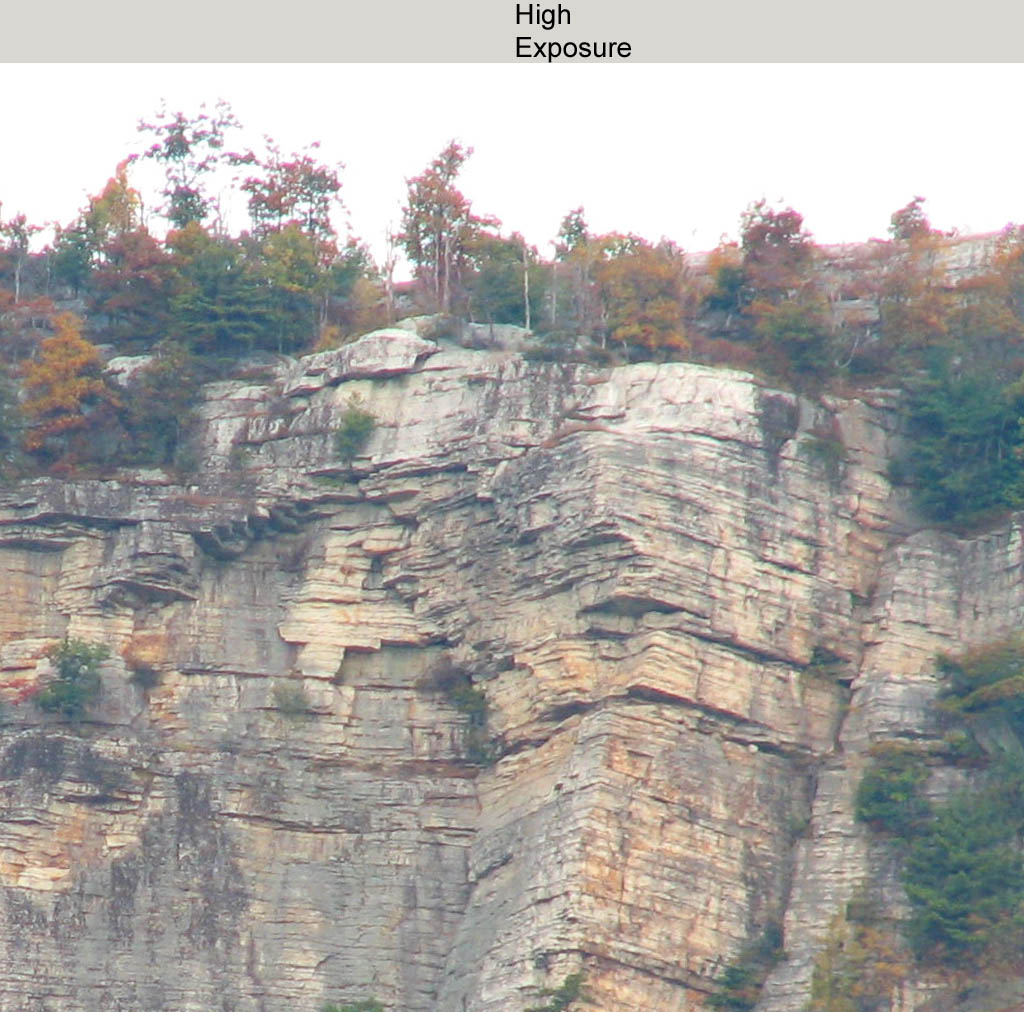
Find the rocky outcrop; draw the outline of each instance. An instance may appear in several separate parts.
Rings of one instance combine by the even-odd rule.
[[[914,527],[885,477],[896,433],[889,395],[814,401],[768,387],[749,374],[679,363],[606,369],[527,362],[516,353],[457,349],[397,328],[273,369],[265,378],[208,387],[195,477],[182,484],[159,472],[77,482],[38,479],[7,490],[0,500],[0,553],[7,603],[0,611],[0,673],[6,720],[0,738],[0,1011],[276,1012],[374,996],[389,1009],[494,1012],[528,1008],[577,969],[598,1009],[696,1010],[730,958],[768,926],[781,921],[788,958],[767,980],[760,1009],[795,1012],[806,1002],[813,961],[832,917],[866,879],[891,885],[892,904],[901,902],[893,870],[852,816],[853,794],[871,742],[889,734],[933,735],[934,653],[1007,631],[1024,611],[1023,539],[1016,525],[968,541]],[[52,675],[46,650],[66,636],[109,644],[101,697],[79,723],[40,713],[30,694]],[[333,434],[351,404],[375,415],[371,441],[350,466],[334,458]],[[909,981],[901,1008],[912,1009],[928,983]]]

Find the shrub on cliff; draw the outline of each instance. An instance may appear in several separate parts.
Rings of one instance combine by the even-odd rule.
[[[913,911],[906,927],[909,942],[919,959],[939,965],[971,965],[985,951],[1021,934],[1021,905],[1024,898],[1024,871],[1016,844],[1021,827],[1018,796],[1015,806],[1006,805],[1006,791],[995,785],[981,792],[959,796],[942,808],[926,831],[915,841],[908,855],[903,880]]]
[[[718,990],[706,998],[706,1004],[709,1008],[729,1010],[729,1012],[747,1012],[756,1005],[765,982],[772,968],[786,957],[783,947],[781,926],[774,922],[768,924],[760,936],[743,948],[739,954],[724,970],[716,982]]]
[[[581,971],[567,976],[558,987],[551,989],[544,989],[543,994],[550,999],[543,1006],[531,1006],[526,1012],[560,1012],[567,1009],[577,1000],[586,1000],[583,987],[584,975]]]
[[[334,434],[334,448],[339,459],[346,465],[350,465],[366,446],[375,428],[376,420],[372,414],[361,408],[357,402],[353,401],[342,415],[339,427]]]
[[[927,801],[919,796],[919,789],[928,776],[921,754],[894,744],[880,752],[865,773],[859,785],[856,797],[856,817],[878,831],[886,831],[900,838],[908,838],[920,830],[931,814]]]
[[[99,669],[100,663],[111,654],[107,645],[76,639],[65,639],[62,643],[50,649],[47,653],[57,670],[57,677],[35,696],[35,702],[43,711],[60,713],[66,718],[74,720],[80,718],[85,710],[98,695],[101,687]]]
[[[980,722],[988,724],[1003,722],[1017,735],[1024,735],[1024,637],[1014,636],[968,652],[958,657],[940,656],[938,662],[939,671],[949,678],[949,686],[939,708],[971,725]]]
[[[1024,448],[1020,420],[1024,413],[1024,387],[1019,383],[1002,387],[988,375],[952,375],[945,365],[938,365],[927,379],[916,382],[908,394],[906,410],[910,448],[898,468],[912,486],[918,506],[931,518],[955,524],[970,524],[993,512],[1018,507],[1024,502],[1024,471],[1020,454]]]
[[[194,409],[199,402],[203,377],[200,363],[182,344],[168,340],[158,346],[152,360],[133,377],[125,392],[122,416],[126,437],[122,458],[126,462],[149,466],[162,466],[172,463],[194,421]]]

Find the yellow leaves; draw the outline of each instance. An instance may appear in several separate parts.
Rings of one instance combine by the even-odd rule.
[[[841,914],[833,919],[823,948],[815,960],[808,1012],[855,1012],[859,1009],[880,1007],[890,999],[906,978],[910,968],[907,954],[891,926],[884,922],[861,921],[853,923]]]
[[[682,275],[680,258],[671,251],[639,242],[615,255],[598,263],[595,272],[605,306],[610,337],[625,344],[639,346],[651,351],[684,349],[688,347],[682,321]]]
[[[98,349],[81,335],[81,320],[72,313],[63,313],[54,320],[55,334],[42,342],[40,357],[25,367],[25,387],[29,394],[23,409],[31,424],[23,440],[26,450],[34,452],[53,448],[47,446],[56,436],[85,428],[87,421],[87,409],[99,403],[116,404],[116,399],[101,376],[102,365]]]

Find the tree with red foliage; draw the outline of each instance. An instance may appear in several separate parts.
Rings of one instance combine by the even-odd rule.
[[[171,113],[162,105],[152,122],[138,121],[138,131],[155,135],[156,140],[146,151],[133,157],[153,160],[163,165],[165,173],[165,187],[162,195],[168,200],[161,211],[174,228],[182,228],[192,222],[201,222],[210,215],[212,207],[210,197],[203,191],[204,179],[222,163],[231,160],[224,149],[228,132],[241,126],[227,102],[219,100],[210,112],[203,103],[198,113],[191,117],[180,111]]]
[[[141,214],[142,202],[140,194],[130,183],[127,175],[129,160],[124,160],[117,165],[115,172],[99,195],[90,197],[88,205],[71,224],[57,227],[53,244],[50,251],[53,276],[55,280],[68,286],[76,296],[89,285],[93,272],[107,260],[107,247],[141,227]]]
[[[751,205],[744,214],[741,223],[741,247],[744,282],[749,294],[748,302],[757,299],[776,302],[796,294],[807,282],[809,268],[815,254],[810,234],[803,230],[803,217],[791,208],[775,211],[762,200]]]
[[[758,341],[761,360],[773,372],[791,377],[820,378],[832,368],[831,327],[827,302],[813,273],[815,250],[810,234],[803,229],[803,217],[791,208],[773,210],[762,200],[752,205],[743,216],[741,233],[742,305],[745,320]]]
[[[402,233],[397,237],[414,267],[417,279],[428,288],[436,308],[443,313],[449,313],[461,297],[463,279],[469,263],[473,240],[483,228],[499,226],[498,219],[473,215],[470,202],[454,185],[459,172],[472,151],[452,140],[424,172],[408,181],[408,198],[403,214]]]
[[[103,259],[92,275],[93,298],[92,309],[108,316],[117,339],[147,344],[163,334],[170,318],[169,300],[176,289],[177,281],[172,257],[143,227],[111,238],[102,248]]]
[[[318,161],[315,154],[319,146],[316,142],[303,151],[285,157],[271,138],[266,138],[268,153],[261,159],[251,152],[235,157],[237,164],[256,165],[261,171],[245,179],[241,184],[242,191],[248,194],[248,207],[255,237],[263,238],[290,225],[296,226],[317,243],[327,245],[332,243],[337,233],[331,219],[332,210],[341,205],[339,194],[342,186],[338,175],[343,165],[331,165]]]

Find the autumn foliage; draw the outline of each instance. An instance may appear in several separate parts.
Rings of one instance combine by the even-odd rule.
[[[707,255],[684,253],[673,241],[589,228],[582,206],[564,215],[547,258],[517,232],[503,233],[497,217],[477,212],[460,179],[472,149],[453,139],[407,184],[400,230],[390,233],[382,266],[357,236],[339,233],[343,165],[322,158],[316,142],[290,153],[268,137],[262,150],[232,150],[230,140],[240,125],[225,103],[190,114],[165,109],[138,127],[146,140],[143,150],[122,160],[72,221],[54,227],[52,243],[40,249],[42,228],[19,214],[0,215],[0,465],[10,475],[28,459],[28,469],[126,465],[170,466],[183,455],[203,380],[230,374],[235,363],[255,353],[294,354],[331,347],[403,316],[440,313],[447,338],[478,340],[482,330],[462,323],[522,326],[531,356],[603,364],[680,359],[738,367],[812,395],[870,384],[900,389],[910,451],[892,475],[909,486],[921,510],[948,523],[965,523],[1024,502],[1024,229],[1009,226],[967,270],[953,264],[957,239],[932,227],[920,196],[892,213],[888,235],[845,253],[817,245],[798,210],[756,201],[741,216],[737,235]],[[126,383],[105,377],[103,356],[148,355]],[[137,177],[141,162],[161,171],[156,193],[142,194]],[[234,210],[248,216],[246,227],[232,234],[222,197],[234,188]],[[395,282],[400,251],[415,281]]]
[[[62,313],[54,320],[55,334],[42,342],[39,357],[26,365],[23,382],[27,393],[23,408],[29,424],[23,442],[26,450],[51,460],[75,455],[75,435],[85,432],[92,414],[117,406],[117,399],[103,376],[103,366],[98,349],[83,337],[81,320],[72,313]]]

